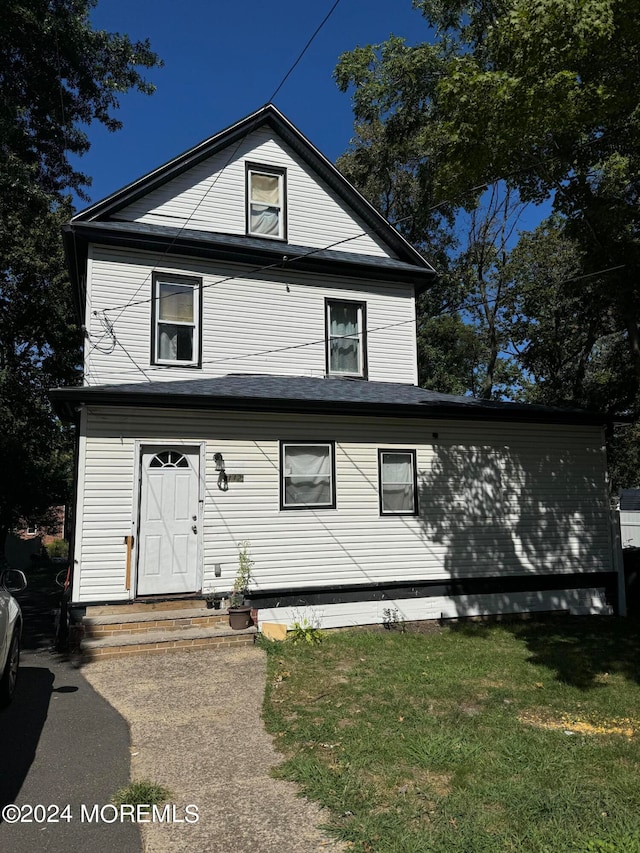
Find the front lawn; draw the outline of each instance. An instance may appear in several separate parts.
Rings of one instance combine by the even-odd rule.
[[[329,634],[320,645],[283,643],[269,645],[265,719],[287,759],[277,772],[301,785],[306,795],[328,808],[327,825],[357,853],[512,853],[638,853],[640,849],[640,633],[637,623],[616,619],[571,617],[497,625],[470,623],[420,634],[417,630],[358,630]]]

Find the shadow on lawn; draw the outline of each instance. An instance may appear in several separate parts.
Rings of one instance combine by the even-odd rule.
[[[529,621],[514,620],[501,622],[500,626],[525,643],[530,653],[529,661],[536,665],[542,665],[553,671],[557,680],[585,690],[599,686],[597,677],[609,673],[617,673],[636,683],[640,683],[640,620],[634,618],[559,616],[546,619],[540,618]],[[470,635],[480,637],[497,628],[497,624],[460,623],[452,629]]]

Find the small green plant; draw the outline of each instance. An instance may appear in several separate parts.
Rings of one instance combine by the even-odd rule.
[[[406,631],[406,624],[404,620],[399,617],[399,611],[395,608],[387,608],[383,610],[383,624],[386,630],[395,630],[405,634]]]
[[[130,805],[159,805],[167,801],[172,795],[170,791],[164,787],[148,780],[138,780],[132,782],[127,786],[118,790],[114,795],[113,799],[113,803],[118,806],[125,804]]]
[[[324,632],[310,623],[306,618],[299,622],[295,622],[291,628],[287,639],[295,645],[299,643],[305,643],[309,645],[318,645],[324,640],[325,636]]]
[[[233,590],[230,597],[230,607],[238,607],[243,605],[245,597],[251,577],[254,562],[250,557],[250,542],[244,541],[239,544],[239,565],[234,583]]]
[[[49,559],[61,557],[66,558],[68,557],[69,547],[68,543],[63,539],[55,539],[44,546],[48,555]]]

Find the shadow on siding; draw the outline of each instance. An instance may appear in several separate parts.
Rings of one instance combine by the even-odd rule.
[[[485,446],[435,445],[431,468],[420,473],[419,488],[421,515],[425,539],[444,546],[444,567],[451,580],[503,576],[523,579],[529,609],[564,610],[570,606],[562,590],[536,590],[535,575],[609,571],[608,509],[604,493],[600,450],[572,449],[569,436],[564,448],[554,441],[553,452],[545,452],[539,445],[529,448],[522,440],[510,447]],[[458,610],[458,615],[469,615],[486,610],[486,598],[469,593]],[[514,612],[512,593],[496,591],[491,596],[493,612]],[[567,587],[576,587],[575,577],[569,577]]]

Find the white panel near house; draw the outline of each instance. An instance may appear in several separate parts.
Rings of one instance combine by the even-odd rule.
[[[415,301],[412,286],[341,278],[338,283],[329,277],[284,270],[249,275],[248,267],[185,259],[176,267],[166,256],[93,246],[91,266],[92,310],[86,320],[90,339],[86,345],[85,374],[88,385],[155,380],[180,380],[215,377],[233,373],[321,376],[325,375],[325,299],[346,299],[366,302],[368,370],[370,380],[417,383],[415,320]],[[203,283],[202,368],[151,364],[151,315],[152,275],[154,271],[201,277]],[[111,333],[105,322],[105,316],[114,327]]]
[[[503,614],[567,611],[574,615],[612,615],[613,611],[602,588],[583,588],[534,592],[516,592],[506,595],[480,594],[476,596],[436,596],[425,598],[409,598],[293,607],[267,608],[259,610],[259,628],[265,623],[283,624],[291,629],[296,623],[321,628],[353,627],[359,625],[384,624],[428,620],[451,619]]]
[[[370,232],[370,228],[348,208],[339,196],[314,173],[306,163],[269,129],[263,128],[248,135],[240,144],[221,151],[118,212],[117,219],[239,235],[246,234],[245,186],[247,162],[286,169],[288,235],[288,244],[317,248],[331,247],[336,251],[378,256],[395,257],[390,248]]]
[[[123,537],[130,534],[136,506],[133,484],[136,439],[145,443],[206,442],[206,479],[204,499],[203,589],[230,590],[235,575],[239,542],[248,541],[255,564],[253,586],[261,591],[306,589],[470,578],[612,571],[608,504],[600,429],[590,427],[450,421],[285,415],[113,409],[89,410],[85,460],[85,482],[78,601],[127,599],[124,583],[126,554]],[[335,441],[336,509],[280,510],[279,441]],[[379,507],[378,448],[417,450],[419,516],[381,516]],[[227,492],[219,489],[214,454],[221,452],[230,480]],[[464,607],[483,606],[478,596]],[[216,563],[221,566],[221,578],[213,576]]]
[[[640,548],[640,511],[634,510],[620,510],[620,520],[621,542],[623,548]]]

